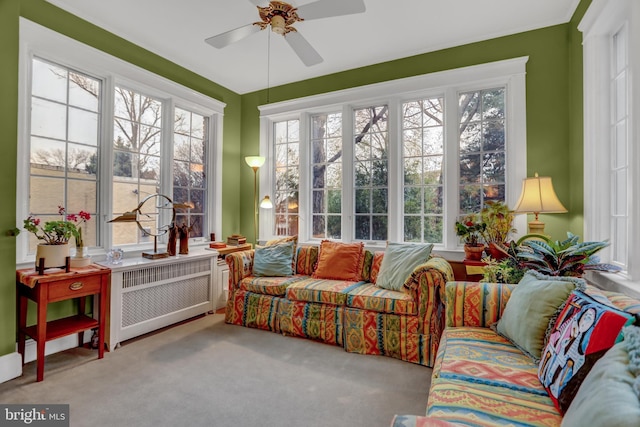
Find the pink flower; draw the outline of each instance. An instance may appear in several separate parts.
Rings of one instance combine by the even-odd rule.
[[[89,212],[84,211],[80,211],[78,215],[83,221],[87,221],[91,219],[91,216]]]
[[[40,219],[38,218],[33,218],[32,221],[35,226],[38,226],[40,223]]]
[[[78,220],[78,218],[76,214],[70,214],[66,216],[66,220],[69,221],[77,222]]]

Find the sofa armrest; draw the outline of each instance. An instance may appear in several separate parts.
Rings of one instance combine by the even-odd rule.
[[[449,427],[462,426],[459,424],[443,420],[440,420],[427,416],[405,415],[395,415],[391,423],[391,427]]]
[[[421,334],[429,336],[431,343],[431,353],[433,358],[435,358],[436,350],[445,324],[444,313],[444,289],[446,282],[453,279],[453,272],[451,266],[445,259],[438,257],[433,257],[423,264],[416,267],[410,277],[405,281],[404,286],[412,296],[413,300],[417,302],[418,306],[418,328]],[[427,365],[432,366],[433,359]]]
[[[229,253],[224,259],[229,267],[229,291],[232,292],[238,288],[240,283],[243,278],[251,275],[252,271],[254,255],[254,249],[249,250]]]
[[[446,327],[460,327],[464,326],[475,327],[488,327],[500,319],[512,291],[516,285],[508,284],[453,281],[445,285]]]

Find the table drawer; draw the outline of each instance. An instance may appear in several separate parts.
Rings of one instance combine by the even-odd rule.
[[[54,301],[89,295],[99,293],[100,291],[101,281],[102,275],[95,275],[88,277],[80,277],[48,283],[49,301]]]

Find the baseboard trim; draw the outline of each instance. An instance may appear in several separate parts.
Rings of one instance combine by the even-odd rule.
[[[0,356],[0,384],[10,380],[18,377],[22,375],[22,364],[21,355],[17,352],[15,352]]]

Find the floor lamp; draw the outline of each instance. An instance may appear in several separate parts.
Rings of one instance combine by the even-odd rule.
[[[245,162],[253,169],[254,175],[254,231],[255,241],[257,245],[258,239],[258,226],[257,222],[258,218],[258,204],[257,181],[257,172],[260,167],[265,163],[265,158],[260,156],[245,156]]]
[[[522,192],[513,213],[534,213],[535,219],[528,223],[529,227],[529,233],[544,234],[545,223],[538,219],[539,213],[566,213],[567,209],[561,203],[556,194],[550,177],[539,177],[536,172],[534,177],[523,179]]]

